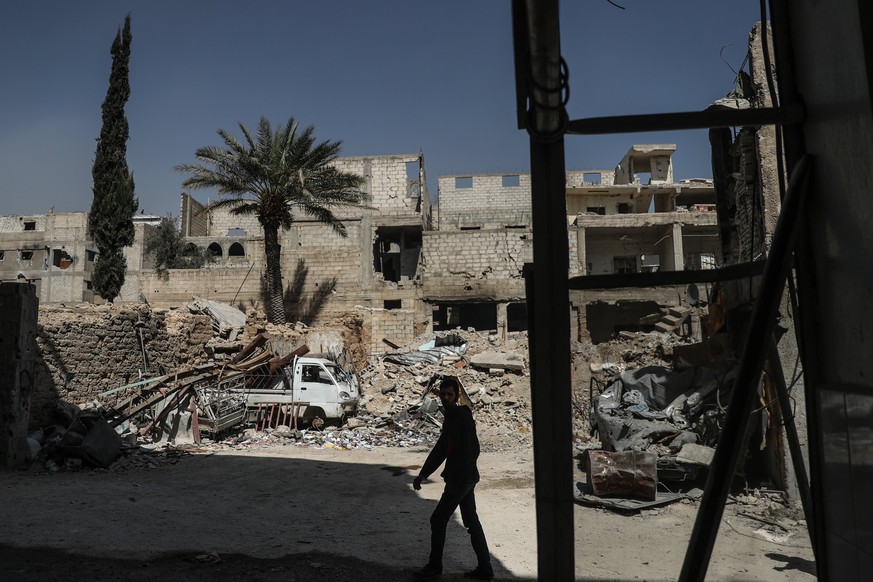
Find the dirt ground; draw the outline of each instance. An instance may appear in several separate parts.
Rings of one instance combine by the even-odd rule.
[[[438,480],[427,482],[421,492],[413,492],[411,482],[428,451],[424,448],[383,447],[347,450],[290,445],[180,455],[151,469],[139,468],[123,473],[90,470],[50,473],[37,466],[21,471],[0,470],[0,581],[138,580],[189,581],[374,581],[407,580],[428,558],[428,517],[443,488]],[[687,501],[631,515],[574,505],[576,580],[676,580],[698,504]],[[484,452],[480,460],[481,482],[476,491],[478,508],[491,547],[497,580],[535,580],[537,575],[533,458],[531,447],[520,445],[506,451]],[[802,523],[771,534],[761,529],[763,524],[744,517],[742,503],[727,507],[709,569],[709,580],[776,581],[814,581],[814,559]],[[474,556],[457,515],[448,535],[444,580],[462,580],[462,572],[475,566]]]

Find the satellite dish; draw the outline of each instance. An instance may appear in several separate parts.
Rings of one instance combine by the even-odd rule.
[[[687,288],[686,299],[689,305],[693,306],[697,306],[699,303],[699,291],[697,285],[692,283],[693,284],[689,284]]]

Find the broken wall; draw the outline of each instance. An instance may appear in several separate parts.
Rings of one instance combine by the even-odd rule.
[[[145,305],[132,306],[92,306],[77,308],[43,307],[39,312],[31,420],[33,426],[48,424],[59,398],[76,404],[95,399],[98,393],[181,367],[185,368],[206,362],[208,357],[204,346],[214,336],[209,316],[191,314],[186,311],[171,311],[153,310]],[[149,364],[148,370],[144,366],[143,348]]]
[[[519,232],[510,229],[475,231],[432,231],[423,233],[422,274],[423,297],[428,298],[453,298],[474,297],[507,298],[524,296],[524,281],[521,275],[523,264],[532,260],[532,242],[528,231]]]
[[[409,154],[407,155],[398,155],[347,157],[338,158],[334,164],[339,170],[355,173],[364,177],[364,190],[371,198],[368,204],[377,209],[379,214],[391,216],[420,213],[419,200],[422,191],[426,192],[426,188],[422,189],[421,185],[413,183],[420,178],[421,154]]]

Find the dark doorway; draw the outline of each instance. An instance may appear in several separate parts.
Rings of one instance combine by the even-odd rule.
[[[609,341],[620,331],[641,331],[646,332],[655,330],[654,324],[641,324],[639,320],[660,312],[660,307],[658,303],[653,301],[619,301],[613,304],[599,301],[586,304],[586,314],[587,326],[593,344]]]
[[[528,329],[527,312],[527,307],[526,303],[512,303],[507,306],[507,332],[521,331],[525,331]]]

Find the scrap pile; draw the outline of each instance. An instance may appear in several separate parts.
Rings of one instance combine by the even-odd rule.
[[[583,461],[586,470],[587,482],[576,499],[604,504],[603,496],[624,495],[655,503],[665,502],[680,497],[656,492],[658,481],[692,482],[706,471],[718,441],[736,371],[735,363],[725,357],[724,345],[715,340],[700,344],[670,346],[674,366],[652,365],[625,369],[614,375],[604,385],[593,375],[589,409],[591,433],[599,436],[599,446],[594,449],[589,447]],[[626,509],[631,507],[613,503]],[[592,364],[592,373],[598,367]],[[601,367],[597,371],[610,369]]]
[[[94,406],[101,411],[109,426],[134,443],[139,436],[158,438],[173,434],[174,426],[190,424],[194,442],[199,444],[202,432],[216,435],[243,422],[246,414],[245,400],[241,390],[253,389],[268,383],[272,377],[296,356],[307,352],[308,348],[304,346],[282,357],[273,354],[266,346],[269,337],[262,333],[231,359],[225,362],[214,362],[144,380],[101,393],[101,401]]]
[[[144,380],[101,393],[101,401],[90,402],[82,407],[64,402],[59,403],[54,424],[31,431],[28,440],[27,459],[31,461],[42,460],[50,473],[62,468],[74,470],[85,466],[103,468],[111,467],[121,454],[140,449],[140,440],[156,440],[173,434],[189,423],[194,441],[199,444],[202,431],[214,435],[243,422],[246,412],[244,396],[229,390],[235,388],[253,388],[267,381],[295,356],[309,351],[305,346],[281,358],[265,348],[268,337],[262,334],[228,362],[207,364]],[[155,465],[154,459],[139,459],[122,465]],[[155,452],[158,457],[166,453]]]

